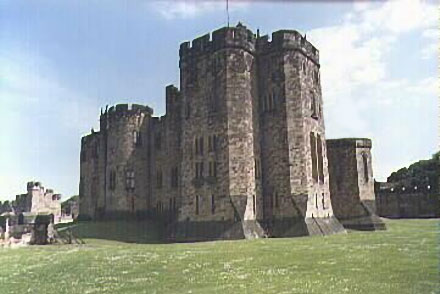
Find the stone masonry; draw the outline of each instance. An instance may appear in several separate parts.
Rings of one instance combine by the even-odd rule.
[[[370,139],[360,138],[347,138],[345,139],[335,139],[327,140],[328,153],[330,177],[330,191],[333,210],[335,215],[346,228],[369,230],[380,229],[384,229],[384,224],[376,214],[374,183],[371,150],[372,144]]]
[[[54,193],[53,189],[46,189],[41,182],[34,182],[32,181],[27,183],[27,193],[19,195],[17,195],[15,200],[9,203],[9,201],[5,201],[2,206],[0,201],[0,214],[7,212],[11,212],[17,215],[24,213],[31,213],[37,215],[41,214],[52,215],[55,222],[59,220],[61,216],[61,194]]]
[[[173,85],[166,87],[166,115],[154,118],[152,109],[147,106],[119,104],[101,111],[99,132],[94,131],[81,139],[80,198],[80,217],[93,219],[141,216],[153,216],[167,223],[169,237],[178,240],[230,239],[269,236],[279,237],[334,233],[345,230],[334,215],[331,197],[331,177],[329,173],[319,69],[319,51],[299,33],[293,30],[282,30],[273,33],[271,38],[255,34],[240,23],[235,27],[225,27],[180,45],[180,91]]]

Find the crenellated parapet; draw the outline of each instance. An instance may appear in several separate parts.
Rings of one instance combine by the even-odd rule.
[[[215,31],[211,34],[207,34],[195,39],[190,42],[185,42],[180,45],[179,55],[181,59],[189,58],[211,53],[218,50],[226,48],[237,48],[245,50],[251,53],[255,51],[256,36],[251,31],[241,24],[240,23],[235,27],[224,27]]]
[[[121,120],[142,114],[149,116],[153,115],[153,109],[148,106],[144,105],[134,104],[118,104],[107,109],[101,114],[100,118],[101,122],[104,120],[109,122]]]
[[[295,50],[299,51],[307,57],[317,64],[319,64],[319,51],[303,36],[296,30],[280,30],[272,33],[272,38],[270,41],[268,34],[257,38],[256,44],[257,50],[260,54],[265,54],[276,51],[289,50]]]

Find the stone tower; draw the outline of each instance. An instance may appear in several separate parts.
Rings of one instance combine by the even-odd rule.
[[[242,25],[231,28],[223,28],[213,32],[211,39],[209,34],[193,40],[191,45],[187,42],[183,43],[180,48],[181,91],[184,104],[184,112],[182,142],[183,153],[182,162],[182,204],[179,216],[178,234],[183,234],[187,237],[211,236],[216,238],[245,236],[250,237],[264,235],[263,231],[257,221],[258,217],[262,218],[262,208],[261,193],[257,196],[255,174],[255,145],[258,141],[254,136],[258,113],[254,107],[254,99],[257,95],[255,45],[255,36]]]
[[[345,227],[353,229],[361,229],[368,230],[385,228],[383,222],[376,216],[375,197],[371,150],[372,144],[370,139],[360,138],[349,138],[345,139],[335,139],[327,140],[330,176],[330,187],[331,191],[333,208],[335,215]]]
[[[263,193],[265,200],[265,217],[274,236],[284,236],[323,233],[341,230],[341,226],[333,216],[330,197],[325,138],[325,131],[319,70],[319,53],[307,40],[296,31],[290,30],[282,30],[273,33],[271,42],[267,35],[257,39],[259,100],[263,186]]]

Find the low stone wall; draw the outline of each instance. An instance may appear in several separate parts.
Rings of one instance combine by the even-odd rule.
[[[440,217],[440,194],[435,192],[430,192],[429,190],[423,191],[417,191],[413,188],[409,190],[408,188],[404,190],[400,189],[389,189],[378,191],[376,201],[377,211],[379,216],[393,218],[423,218]]]

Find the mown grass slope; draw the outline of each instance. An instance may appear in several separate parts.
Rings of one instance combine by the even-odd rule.
[[[177,244],[147,244],[158,236],[153,227],[140,241],[144,244],[128,243],[124,241],[135,241],[136,232],[129,232],[128,223],[94,224],[89,225],[81,224],[75,229],[78,234],[83,234],[86,245],[41,246],[13,249],[0,249],[0,293],[185,293],[385,293],[440,293],[439,266],[439,219],[425,220],[387,220],[388,231],[375,232],[356,232],[325,237],[309,237],[285,239],[266,239]],[[127,235],[123,233],[125,226]]]

